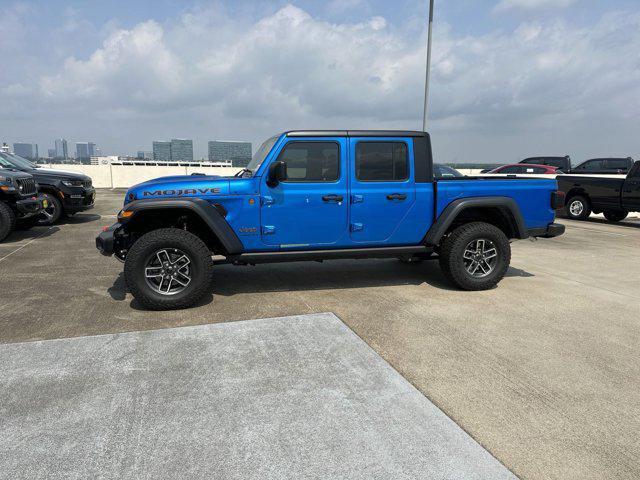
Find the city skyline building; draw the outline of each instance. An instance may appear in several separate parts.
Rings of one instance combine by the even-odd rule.
[[[32,160],[37,160],[39,157],[38,149],[38,145],[34,143],[15,142],[13,145],[13,150],[15,154],[21,157],[26,158]]]
[[[171,141],[153,141],[152,146],[153,159],[163,161],[171,161]]]
[[[171,160],[176,161],[193,161],[194,158],[193,153],[193,141],[186,139],[171,139]]]
[[[93,156],[96,156],[96,148],[95,143],[91,142],[76,142],[76,160],[87,161]]]
[[[56,139],[55,142],[55,158],[69,159],[68,151],[68,147],[67,140],[62,138],[60,139]]]
[[[210,162],[231,161],[234,167],[246,167],[250,162],[252,155],[252,146],[251,142],[241,141],[208,141],[208,158]]]

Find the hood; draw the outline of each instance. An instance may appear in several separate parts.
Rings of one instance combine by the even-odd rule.
[[[156,178],[133,186],[127,191],[125,198],[125,204],[133,200],[176,197],[198,197],[202,198],[216,196],[229,195],[229,184],[230,180],[228,177],[212,176],[199,176],[184,175],[180,176],[172,176]]]
[[[27,173],[17,170],[0,168],[0,177],[15,179],[32,178],[33,178],[33,176]]]
[[[37,168],[39,169],[34,169],[31,173],[37,177],[47,177],[62,180],[80,180],[87,181],[92,179],[86,175],[76,172],[53,169],[45,168]]]

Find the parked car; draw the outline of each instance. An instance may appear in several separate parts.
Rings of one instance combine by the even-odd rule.
[[[625,158],[598,158],[587,160],[572,169],[570,173],[577,174],[627,174],[633,166],[634,160],[630,157]]]
[[[512,165],[505,165],[487,172],[489,174],[541,174],[556,175],[559,173],[563,173],[556,167],[547,165],[527,164],[514,164]]]
[[[565,209],[567,217],[577,220],[583,220],[589,217],[591,213],[603,213],[607,221],[616,222],[625,219],[629,212],[640,212],[640,161],[636,161],[626,178],[606,177],[593,177],[585,175],[563,175],[558,177],[559,189],[565,193]]]
[[[436,179],[459,178],[465,177],[462,173],[452,167],[446,165],[438,164],[433,165],[434,172],[434,176]]]
[[[245,264],[347,258],[411,257],[424,258],[436,253],[445,276],[458,288],[469,290],[491,289],[504,277],[510,262],[510,239],[561,236],[565,227],[554,222],[555,210],[564,204],[555,179],[488,177],[479,179],[468,177],[441,181],[434,178],[430,138],[425,132],[389,131],[292,131],[271,137],[260,147],[248,166],[235,177],[199,176],[178,176],[151,180],[129,188],[117,223],[101,232],[96,239],[97,249],[106,256],[114,255],[124,262],[124,279],[135,298],[148,308],[159,309],[190,307],[209,291],[215,263]],[[214,262],[212,255],[222,256]]]
[[[47,205],[47,201],[42,195],[38,195],[37,190],[37,184],[31,175],[11,169],[3,168],[8,166],[0,157],[0,241],[3,241],[16,227],[19,222],[25,228],[29,226],[30,219],[37,217]]]
[[[529,157],[524,159],[519,162],[521,164],[526,164],[539,166],[539,165],[555,167],[560,171],[565,173],[569,173],[572,169],[571,164],[571,159],[569,155],[563,156],[547,156]]]
[[[83,174],[41,167],[17,155],[6,153],[0,153],[0,157],[5,163],[20,171],[28,173],[33,176],[39,185],[40,190],[48,201],[48,206],[40,215],[39,223],[43,225],[51,225],[58,221],[62,215],[71,215],[81,211],[93,208],[95,199],[95,190],[92,185],[91,178]]]

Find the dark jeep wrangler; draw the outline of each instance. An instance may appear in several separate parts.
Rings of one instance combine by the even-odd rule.
[[[37,219],[40,214],[47,205],[47,201],[42,195],[38,195],[37,190],[37,185],[32,176],[28,174],[7,169],[0,168],[0,241],[4,240],[15,228],[18,221],[23,226],[30,226],[31,221]]]

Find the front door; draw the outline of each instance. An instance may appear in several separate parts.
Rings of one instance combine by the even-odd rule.
[[[350,195],[350,237],[353,242],[360,244],[377,244],[384,243],[390,245],[406,243],[403,239],[393,237],[395,232],[411,210],[416,200],[414,176],[411,159],[413,155],[413,145],[404,138],[350,138],[350,170],[351,174]]]
[[[631,169],[623,185],[622,198],[622,204],[624,209],[636,212],[640,211],[640,161],[637,161]]]
[[[324,248],[342,245],[348,237],[348,223],[347,170],[346,166],[347,146],[345,138],[332,138],[312,139],[296,138],[284,143],[273,161],[284,161],[287,165],[288,178],[273,187],[268,186],[266,173],[261,180],[261,236],[263,244],[288,249]]]

